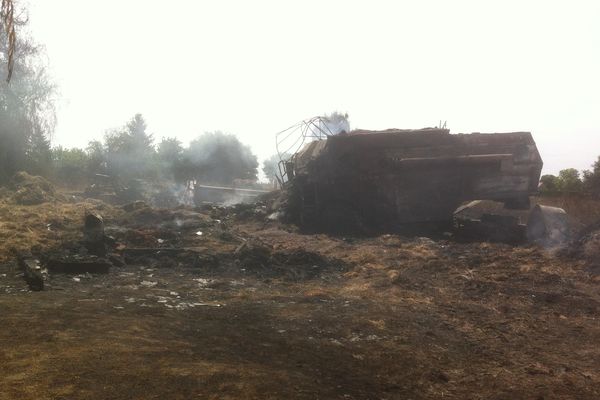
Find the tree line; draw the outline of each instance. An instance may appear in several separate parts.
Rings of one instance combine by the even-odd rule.
[[[16,172],[21,170],[51,178],[58,182],[76,185],[84,185],[92,181],[97,174],[113,176],[124,181],[135,179],[165,179],[184,184],[194,181],[212,184],[232,184],[237,181],[256,182],[258,175],[258,160],[247,145],[242,144],[234,135],[219,132],[208,132],[195,139],[185,148],[177,138],[171,137],[163,138],[156,144],[153,135],[147,132],[146,122],[140,114],[135,115],[121,127],[108,132],[102,140],[91,141],[85,149],[56,147],[50,147],[55,123],[55,109],[56,87],[46,72],[42,47],[37,44],[25,33],[26,13],[14,13],[12,3],[3,1],[0,15],[4,30],[0,43],[0,76],[13,77],[9,80],[0,80],[0,185],[7,183]],[[590,169],[582,173],[572,168],[561,170],[558,175],[545,175],[541,177],[540,190],[541,194],[568,193],[586,193],[600,198],[600,156]],[[279,157],[275,155],[264,161],[262,170],[267,179],[275,184],[283,182],[278,167]],[[330,117],[335,117],[346,124],[348,116],[334,113]],[[11,35],[15,28],[19,28],[19,36]],[[24,15],[20,20],[13,15]]]
[[[590,169],[584,170],[581,174],[577,169],[571,168],[561,170],[558,175],[547,174],[542,176],[540,180],[540,193],[544,195],[561,194],[587,194],[596,197],[600,197],[600,158],[599,156]]]
[[[231,184],[239,180],[250,182],[257,181],[259,162],[248,146],[242,143],[233,135],[220,132],[208,132],[195,139],[185,148],[177,138],[162,138],[157,144],[152,134],[148,133],[145,119],[139,114],[135,115],[121,127],[107,132],[101,140],[93,140],[83,149],[75,148],[51,147],[51,140],[55,125],[55,110],[56,86],[46,72],[43,48],[35,43],[26,32],[27,13],[23,10],[14,14],[24,16],[20,19],[10,15],[12,26],[19,28],[19,35],[9,40],[0,40],[0,75],[13,78],[0,81],[0,185],[6,184],[17,171],[23,170],[35,175],[42,175],[63,184],[82,185],[89,183],[98,174],[114,176],[124,181],[135,179],[168,179],[183,183],[196,180],[208,183]],[[7,11],[4,0],[1,17],[3,21]]]
[[[136,114],[123,127],[107,132],[102,141],[97,140],[91,141],[85,149],[47,148],[51,165],[49,170],[53,172],[55,179],[60,182],[68,182],[80,185],[94,179],[97,174],[106,175],[117,178],[124,182],[135,179],[158,180],[168,180],[187,185],[194,180],[209,184],[232,184],[242,181],[246,183],[256,182],[258,175],[258,160],[249,147],[240,142],[236,136],[217,131],[204,133],[184,147],[178,139],[173,137],[163,138],[156,144],[152,134],[148,133],[146,122],[141,114]]]

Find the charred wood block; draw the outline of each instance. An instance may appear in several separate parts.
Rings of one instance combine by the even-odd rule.
[[[88,273],[95,274],[103,274],[108,273],[112,264],[104,259],[98,258],[86,259],[64,258],[57,259],[49,259],[46,265],[48,271],[55,273],[76,274]]]
[[[118,255],[114,254],[112,254],[108,256],[108,258],[112,265],[118,267],[124,267],[126,264],[122,257]]]
[[[167,255],[172,256],[191,251],[185,248],[125,248],[120,251],[124,256],[139,257],[144,256],[151,257]]]
[[[33,291],[42,291],[44,288],[44,281],[43,276],[41,271],[41,267],[38,260],[34,259],[27,258],[19,259],[19,266],[23,269],[24,273],[24,278],[29,287]]]
[[[87,213],[84,219],[84,228],[83,226],[84,237],[89,241],[102,241],[104,234],[104,224],[103,219],[101,215],[97,214]]]
[[[105,257],[107,254],[108,250],[106,245],[102,239],[94,241],[84,240],[82,243],[89,253],[90,254],[99,257]]]
[[[174,260],[186,255],[195,253],[182,248],[126,248],[121,250],[121,254],[125,260],[126,263],[135,264],[147,262],[150,259],[160,259],[169,258]]]
[[[101,231],[103,234],[104,226],[102,215],[89,213],[85,216],[84,223],[84,230],[87,231],[97,231],[95,232]]]

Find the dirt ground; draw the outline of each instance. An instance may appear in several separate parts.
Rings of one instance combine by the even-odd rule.
[[[583,261],[564,258],[542,248],[383,235],[366,239],[299,234],[294,228],[244,214],[245,210],[140,209],[128,212],[96,202],[72,200],[24,207],[0,201],[0,352],[0,399],[11,399],[557,399],[600,399],[600,276],[590,273]],[[49,275],[43,292],[29,292],[13,255],[34,246],[34,254],[59,249],[67,242],[76,242],[85,210],[102,212],[108,232],[117,239],[116,251],[128,264],[103,275]]]

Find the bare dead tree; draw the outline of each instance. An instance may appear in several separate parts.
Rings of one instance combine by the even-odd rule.
[[[8,44],[7,49],[7,76],[6,81],[10,82],[12,75],[14,64],[14,56],[16,45],[16,38],[14,16],[14,4],[13,0],[2,0],[0,10],[0,20]]]

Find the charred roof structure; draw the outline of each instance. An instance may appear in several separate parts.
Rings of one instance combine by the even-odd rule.
[[[353,229],[360,226],[393,229],[408,224],[433,223],[450,221],[455,210],[464,202],[470,200],[493,200],[503,202],[508,209],[529,209],[529,196],[536,192],[543,163],[530,132],[451,134],[448,129],[430,128],[415,130],[392,129],[381,131],[358,130],[333,134],[320,130],[316,136],[309,126],[320,128],[322,124],[309,119],[306,130],[300,130],[302,147],[290,157],[281,161],[283,173],[287,180],[288,200],[288,215],[299,224],[329,231]]]

